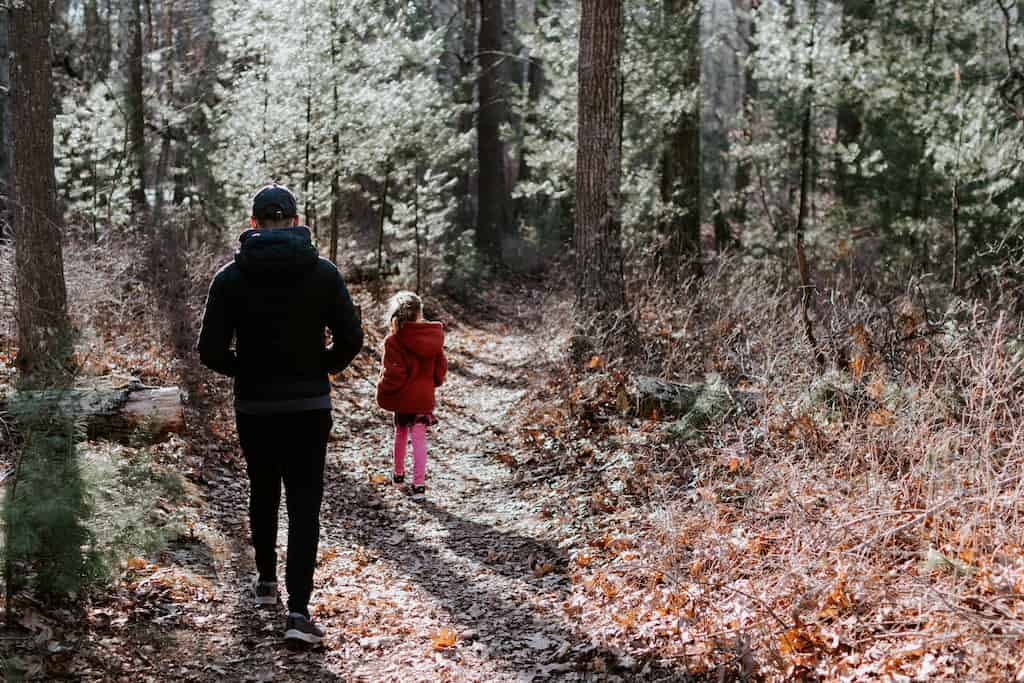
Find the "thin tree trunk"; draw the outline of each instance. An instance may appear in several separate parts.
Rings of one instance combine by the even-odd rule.
[[[144,0],[146,33],[145,39],[146,50],[152,50],[159,49],[155,42],[156,38],[154,27],[153,17],[152,0]]]
[[[312,190],[313,174],[310,163],[311,149],[312,114],[312,92],[313,82],[312,63],[308,61],[306,67],[305,120],[304,178],[304,219],[312,231],[314,237],[318,237],[318,231],[317,222],[312,214],[313,209],[311,207],[315,205],[312,201]],[[308,18],[305,22],[305,34],[307,44],[312,42],[312,33]],[[303,17],[308,16],[308,3],[303,3]]]
[[[337,0],[332,0],[331,8],[332,16],[331,50],[332,104],[332,148],[331,183],[330,187],[331,197],[330,232],[330,258],[332,262],[337,263],[338,254],[340,199],[340,188],[338,166],[340,161],[339,105],[338,80],[336,69],[338,54],[338,35],[339,29],[337,11]]]
[[[419,186],[420,178],[419,169],[417,168],[414,175],[413,202],[414,213],[413,220],[416,261],[416,293],[419,294],[421,290],[421,250],[419,220]]]
[[[577,317],[581,327],[601,332],[610,331],[626,312],[623,254],[621,239],[621,82],[620,72],[623,26],[622,0],[608,0],[604,2],[583,2],[579,36],[576,219],[575,242],[576,251]]]
[[[126,55],[125,63],[127,92],[126,91],[127,135],[132,184],[130,194],[133,214],[137,220],[144,219],[147,207],[146,188],[146,171],[147,159],[145,139],[145,114],[143,94],[143,48],[140,5],[138,0],[128,0],[128,17],[125,23],[126,37],[125,41]]]
[[[377,270],[376,293],[378,300],[383,292],[383,252],[384,232],[391,168],[389,159],[385,164],[385,171],[380,200],[380,210],[377,251]]]
[[[462,0],[461,7],[462,28],[461,33],[461,46],[460,101],[465,105],[459,119],[459,129],[462,134],[474,129],[474,118],[471,106],[474,102],[475,80],[472,75],[475,62],[471,57],[474,53],[477,40],[477,28],[478,0]],[[473,182],[474,178],[472,159],[467,158],[460,168],[458,186],[457,190],[460,196],[459,233],[466,231],[477,224],[478,184]],[[475,147],[471,153],[476,156]]]
[[[501,262],[503,239],[512,231],[509,213],[510,201],[505,170],[505,147],[500,135],[500,127],[507,119],[503,74],[502,45],[503,24],[501,0],[480,0],[480,25],[478,37],[478,49],[479,63],[477,133],[478,141],[478,213],[476,243],[483,256],[493,262]]]
[[[663,255],[663,262],[672,273],[682,273],[679,267],[685,260],[690,266],[690,273],[699,276],[702,271],[700,256],[700,208],[701,204],[700,153],[700,107],[699,102],[694,112],[683,114],[666,135],[660,162],[660,198],[663,203],[676,207],[672,216],[662,222],[661,229],[668,238],[668,248]],[[692,27],[692,52],[686,55],[688,81],[695,87],[699,87],[700,69],[699,20]],[[667,30],[676,30],[685,10],[692,0],[665,0],[663,7]]]
[[[814,71],[813,56],[814,52],[817,15],[817,0],[811,0],[811,29],[808,47],[807,75],[809,84],[805,93],[804,108],[801,129],[801,165],[799,199],[799,208],[795,232],[795,245],[797,262],[801,283],[801,313],[807,339],[817,362],[820,366],[824,359],[817,345],[809,310],[813,304],[813,287],[805,252],[804,237],[809,210],[812,169],[812,106],[814,95]]]
[[[99,183],[99,177],[97,165],[97,160],[94,154],[90,154],[89,162],[90,178],[90,184],[92,197],[91,216],[91,229],[94,244],[98,243],[98,218],[100,194]],[[98,125],[94,127],[93,135],[94,133],[94,140]]]
[[[308,225],[310,221],[311,175],[310,161],[311,143],[312,97],[307,89],[306,100],[306,120],[305,139],[304,162],[304,218]],[[315,224],[310,226],[313,231],[314,237],[317,237]]]
[[[7,239],[10,220],[8,207],[13,181],[13,148],[11,118],[10,77],[9,11],[0,9],[0,241]]]
[[[925,177],[927,166],[927,139],[922,135],[919,147],[912,210],[912,215],[916,220],[923,217]],[[925,63],[929,62],[934,48],[935,35],[937,27],[937,0],[933,0],[931,4],[927,46],[924,57]],[[926,268],[929,261],[927,243],[922,247],[922,263]],[[931,89],[931,78],[926,78],[926,88]]]
[[[961,266],[959,224],[960,208],[960,161],[963,136],[964,119],[961,98],[961,73],[957,65],[955,76],[955,105],[957,109],[958,123],[958,131],[956,155],[953,180],[951,213],[953,244],[953,253],[954,259],[953,268],[952,289],[954,293],[959,291],[961,285],[960,270]]]

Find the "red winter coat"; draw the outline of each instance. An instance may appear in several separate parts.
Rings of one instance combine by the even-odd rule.
[[[434,389],[444,383],[447,370],[447,361],[443,350],[444,338],[443,325],[439,322],[424,322],[404,322],[397,334],[390,334],[386,337],[382,371],[377,384],[377,401],[380,408],[399,413],[425,414],[432,412],[435,406]]]

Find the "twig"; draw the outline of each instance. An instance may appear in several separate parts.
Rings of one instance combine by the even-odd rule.
[[[865,549],[886,538],[906,530],[924,521],[929,517],[955,503],[966,503],[978,500],[977,497],[966,499],[962,498],[965,492],[961,491],[950,496],[923,511],[920,515],[911,520],[892,529],[887,530],[861,543],[848,552],[855,553]],[[1002,487],[1020,480],[1024,475],[1017,474],[994,483],[996,487]]]

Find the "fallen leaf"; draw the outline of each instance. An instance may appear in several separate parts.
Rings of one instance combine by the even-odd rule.
[[[444,650],[454,648],[458,641],[457,633],[454,630],[447,628],[443,628],[430,638],[434,650]]]

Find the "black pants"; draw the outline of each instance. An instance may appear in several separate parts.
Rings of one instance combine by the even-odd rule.
[[[330,411],[321,410],[289,414],[265,415],[235,414],[239,438],[246,462],[250,485],[250,503],[249,507],[251,538],[260,579],[266,581],[276,581],[278,515],[282,480],[285,488],[288,517],[288,531],[286,577],[289,611],[307,614],[319,539],[319,518],[323,489],[323,476],[327,441],[332,424]]]

